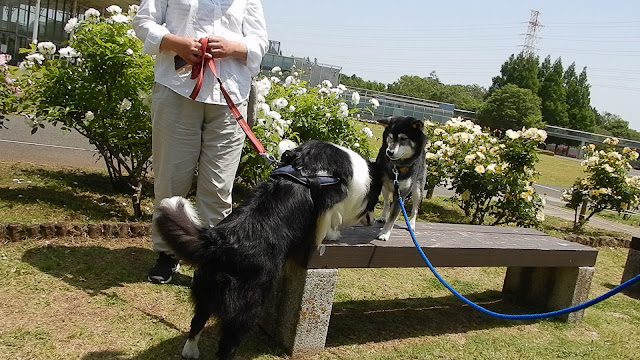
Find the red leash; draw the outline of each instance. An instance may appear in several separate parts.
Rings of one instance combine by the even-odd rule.
[[[251,130],[248,124],[234,103],[223,85],[222,81],[218,75],[214,59],[210,59],[205,57],[206,50],[208,42],[208,38],[202,38],[198,41],[200,42],[203,56],[201,64],[195,65],[192,67],[191,79],[196,79],[196,83],[190,97],[191,99],[195,100],[201,89],[203,84],[204,72],[207,66],[211,70],[219,84],[222,93],[229,108],[248,138],[252,146],[259,154],[263,156],[271,163],[275,162],[275,158],[269,154],[266,153],[266,150],[259,140]]]

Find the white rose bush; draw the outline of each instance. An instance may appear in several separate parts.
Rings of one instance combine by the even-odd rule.
[[[25,92],[21,98],[21,111],[34,122],[34,133],[47,122],[65,129],[74,129],[84,136],[96,147],[106,163],[112,182],[116,188],[132,194],[134,213],[137,218],[142,216],[140,205],[142,182],[149,169],[151,153],[150,93],[153,82],[153,58],[142,53],[142,44],[135,36],[131,27],[131,19],[137,10],[137,6],[131,6],[127,15],[118,7],[109,7],[104,18],[96,9],[88,9],[85,14],[86,20],[70,19],[64,29],[72,35],[67,46],[57,50],[53,44],[44,42],[21,51],[28,54],[20,65],[25,74],[19,87]]]
[[[351,149],[368,158],[373,154],[369,140],[373,135],[369,127],[362,127],[352,116],[357,110],[352,109],[340,98],[345,89],[342,85],[334,86],[327,80],[317,87],[308,87],[306,82],[300,79],[294,67],[288,75],[278,67],[274,67],[269,75],[256,79],[256,95],[257,111],[256,122],[252,129],[267,151],[273,155],[280,155],[284,150],[312,139],[328,141]],[[239,180],[250,187],[267,178],[272,168],[265,165],[264,159],[256,153],[246,142],[238,173]]]
[[[537,227],[544,218],[542,211],[544,203],[532,186],[537,176],[535,165],[538,160],[536,149],[546,138],[546,132],[535,128],[507,132],[502,138],[497,138],[482,130],[480,126],[470,121],[454,118],[442,125],[427,122],[425,127],[430,139],[427,145],[427,189],[444,184],[446,179],[451,179],[450,188],[455,191],[454,201],[462,208],[472,224],[486,224],[490,225],[511,224],[528,227]]]
[[[638,159],[638,152],[627,147],[621,149],[616,147],[619,139],[613,138],[607,138],[604,142],[603,148],[598,150],[595,145],[589,144],[583,148],[585,160],[581,163],[587,176],[583,179],[577,179],[571,188],[565,191],[563,198],[569,208],[573,209],[575,213],[574,220],[574,232],[580,232],[592,216],[605,210],[611,210],[620,212],[636,207],[640,202],[640,177],[627,174],[631,166],[629,162]]]

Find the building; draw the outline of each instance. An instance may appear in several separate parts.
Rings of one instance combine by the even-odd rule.
[[[18,49],[28,47],[30,43],[36,43],[40,41],[51,41],[59,48],[65,46],[69,35],[64,31],[64,27],[69,19],[73,17],[82,17],[87,8],[94,8],[103,12],[105,8],[111,5],[119,5],[125,10],[132,4],[139,4],[140,1],[128,0],[3,0],[0,3],[0,54],[9,54],[12,58],[10,63],[16,64],[20,58]]]

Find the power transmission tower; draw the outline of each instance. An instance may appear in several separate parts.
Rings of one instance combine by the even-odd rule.
[[[543,25],[537,20],[541,12],[535,10],[531,10],[530,21],[529,19],[527,33],[525,37],[525,42],[522,49],[522,54],[528,57],[535,56],[537,52],[536,46],[540,39],[538,34]]]

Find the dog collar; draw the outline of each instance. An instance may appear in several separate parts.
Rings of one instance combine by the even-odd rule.
[[[272,178],[279,177],[288,178],[286,179],[292,180],[308,187],[310,187],[313,183],[317,183],[321,186],[334,185],[340,183],[340,178],[338,178],[327,176],[311,176],[307,177],[302,175],[302,173],[291,165],[287,165],[278,168],[272,171],[270,175]]]

